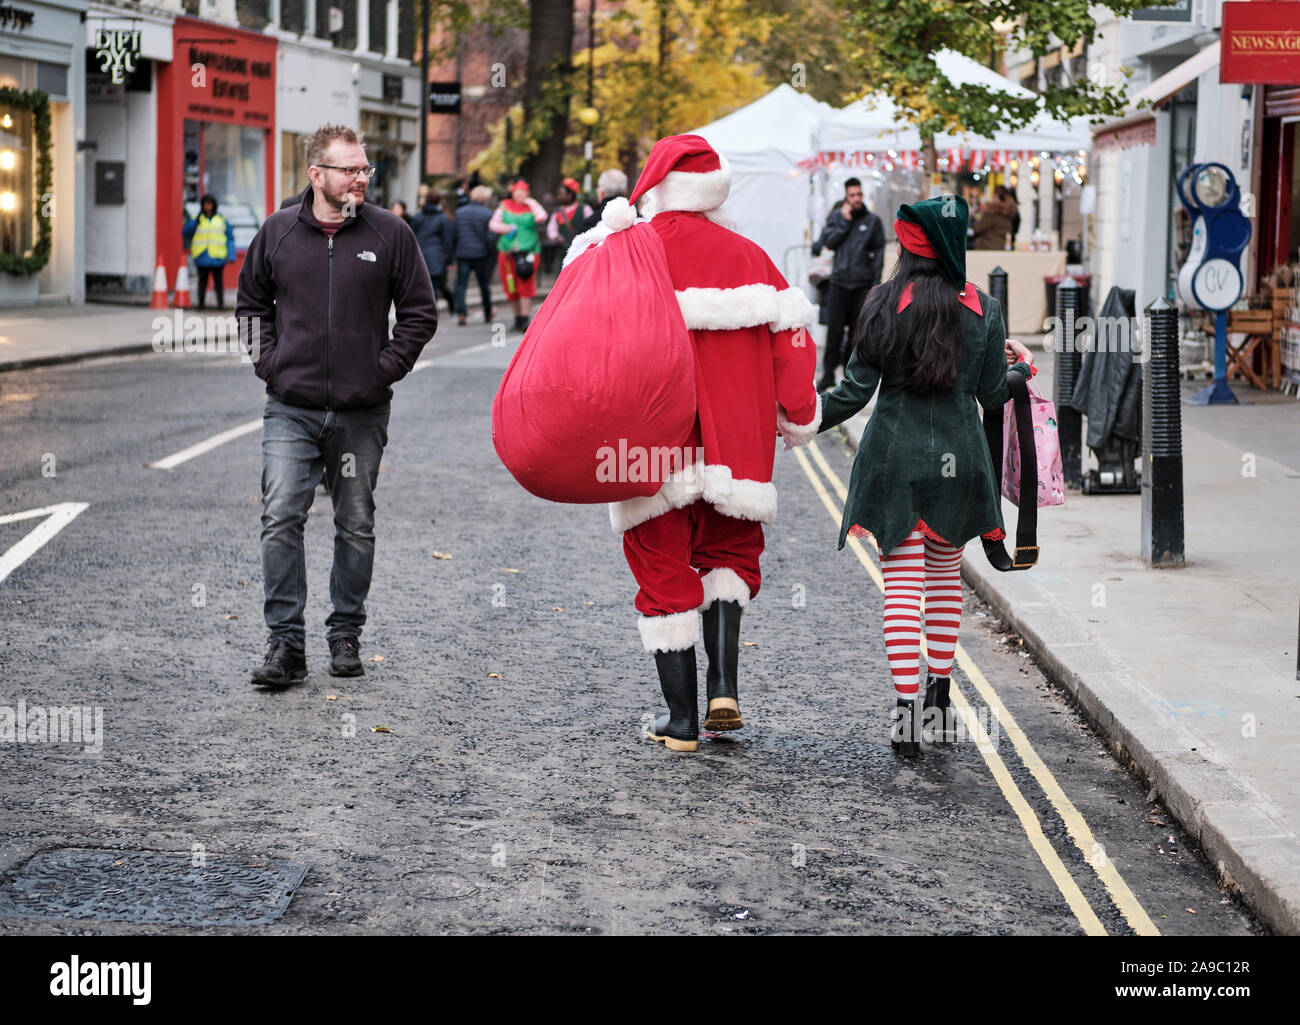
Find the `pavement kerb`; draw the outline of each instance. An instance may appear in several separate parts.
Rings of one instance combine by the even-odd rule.
[[[130,342],[89,350],[68,352],[44,356],[21,357],[0,361],[0,373],[70,363],[107,357],[146,354],[155,350],[151,343]],[[549,292],[549,288],[535,296],[534,315]],[[506,302],[503,294],[499,299],[494,293],[494,305],[500,305]],[[444,314],[438,315],[451,323],[454,314]],[[169,309],[158,313],[170,314],[174,311]],[[185,309],[184,313],[195,313],[194,309]]]
[[[1200,845],[1222,879],[1235,888],[1264,924],[1279,933],[1300,935],[1300,845],[1284,824],[1284,818],[1244,775],[1224,762],[1155,695],[1092,634],[1075,622],[1024,574],[1000,573],[977,557],[963,560],[963,578],[1021,638],[1048,677],[1068,691],[1113,751],[1153,786],[1166,809]],[[856,451],[857,434],[841,425],[840,432]]]

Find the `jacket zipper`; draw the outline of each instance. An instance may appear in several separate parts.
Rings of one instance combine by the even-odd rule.
[[[330,410],[332,406],[332,286],[334,238],[331,234],[328,240],[327,306],[327,339],[326,362],[327,383],[326,400],[326,409]]]

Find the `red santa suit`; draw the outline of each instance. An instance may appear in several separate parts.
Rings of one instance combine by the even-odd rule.
[[[654,147],[629,202],[644,198],[641,211],[664,242],[673,288],[696,351],[697,422],[689,448],[702,452],[703,460],[671,474],[657,494],[610,505],[611,526],[623,535],[625,554],[639,588],[635,601],[646,651],[675,651],[693,647],[700,638],[698,611],[721,599],[746,605],[760,588],[759,558],[764,544],[762,525],[776,518],[777,494],[772,478],[778,432],[791,444],[807,443],[819,428],[820,408],[815,387],[816,349],[806,327],[815,321],[816,310],[801,289],[791,287],[760,247],[724,226],[718,209],[729,194],[730,174],[726,161],[700,136],[684,135],[662,140]],[[575,239],[567,259],[573,259],[608,232],[600,227]]]

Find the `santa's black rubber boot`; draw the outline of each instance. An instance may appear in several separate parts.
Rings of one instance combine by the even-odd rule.
[[[920,756],[920,723],[917,716],[916,701],[898,698],[891,727],[891,746],[895,753],[905,758],[915,758]]]
[[[648,732],[649,739],[665,744],[668,749],[683,752],[697,752],[699,735],[697,677],[695,649],[692,647],[681,651],[655,652],[655,659],[662,690],[669,712],[656,717]]]
[[[950,678],[930,675],[927,679],[922,716],[924,740],[935,743],[952,743],[956,742],[955,713],[951,706],[950,689]]]
[[[708,657],[706,676],[707,708],[703,729],[720,732],[740,729],[745,725],[738,706],[738,655],[740,622],[743,610],[739,602],[717,600],[702,612],[704,646]]]
[[[283,688],[306,680],[307,672],[304,652],[294,648],[285,641],[273,639],[269,643],[267,652],[263,665],[254,670],[250,680],[250,685]]]

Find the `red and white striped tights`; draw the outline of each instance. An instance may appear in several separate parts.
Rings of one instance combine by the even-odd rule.
[[[945,677],[950,675],[959,626],[962,602],[960,572],[963,549],[934,539],[916,529],[882,561],[885,592],[883,625],[887,655],[897,695],[904,699],[917,699],[920,679],[921,608],[924,595],[924,624],[930,676]]]

